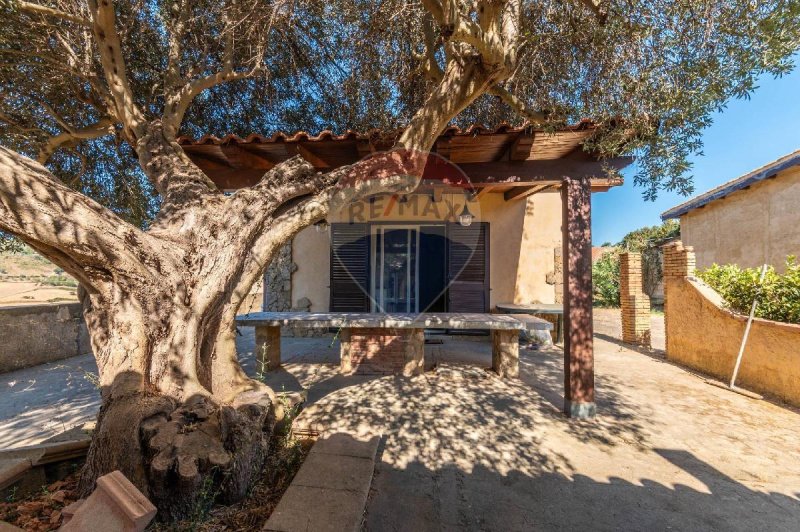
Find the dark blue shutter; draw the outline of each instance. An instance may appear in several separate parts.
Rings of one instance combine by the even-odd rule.
[[[369,295],[370,277],[370,253],[369,224],[333,223],[331,229],[330,312],[369,312],[371,307]]]
[[[474,223],[468,227],[464,227],[458,224],[449,224],[447,229],[448,243],[448,312],[487,312],[489,305],[489,228],[488,223]]]

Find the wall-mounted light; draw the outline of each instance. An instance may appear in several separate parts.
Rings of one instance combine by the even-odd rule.
[[[322,232],[326,232],[328,228],[328,224],[327,220],[323,219],[315,223],[314,226],[317,232],[322,233]]]
[[[474,217],[471,213],[468,208],[468,202],[470,198],[469,193],[465,191],[465,200],[463,209],[458,218],[459,224],[462,226],[467,227],[471,225],[473,221]]]

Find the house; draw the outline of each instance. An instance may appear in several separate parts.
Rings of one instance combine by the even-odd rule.
[[[800,159],[800,149],[764,166],[712,189],[668,210],[661,215],[662,220],[680,219],[681,240],[683,244],[694,248],[698,268],[706,268],[714,264],[736,264],[742,267],[757,267],[767,263],[781,270],[788,255],[800,256]]]
[[[607,158],[584,151],[582,144],[594,133],[594,126],[587,121],[552,132],[506,125],[490,129],[474,126],[467,129],[449,128],[437,139],[418,190],[405,196],[381,195],[349,205],[316,226],[303,229],[276,257],[265,275],[265,310],[286,310],[382,312],[489,312],[501,303],[563,303],[565,340],[566,403],[594,405],[592,331],[591,245],[591,194],[623,183],[613,172],[630,164],[631,157]],[[177,139],[190,158],[225,191],[255,184],[275,164],[299,153],[322,172],[353,163],[375,152],[391,149],[399,132],[346,133],[338,136],[326,131],[314,137],[302,131],[293,135],[204,137],[196,140],[184,137]]]

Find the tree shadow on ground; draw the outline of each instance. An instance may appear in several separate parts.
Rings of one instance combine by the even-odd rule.
[[[503,473],[493,467],[478,463],[468,469],[452,463],[432,468],[421,460],[412,460],[401,468],[383,461],[377,464],[365,518],[365,529],[409,531],[448,530],[514,531],[519,530],[743,530],[796,530],[800,519],[800,492],[793,497],[778,493],[755,491],[720,472],[687,451],[666,449],[655,449],[662,458],[694,478],[691,486],[679,483],[667,485],[643,477],[634,482],[616,477],[600,480],[577,474],[568,474],[551,468],[547,462],[540,462],[526,471],[514,470]]]
[[[91,354],[80,356],[23,369],[0,375],[0,449],[33,444],[54,435],[94,421],[100,404],[100,392],[97,386],[97,367]]]
[[[606,334],[595,332],[594,337],[616,345],[623,348],[627,349],[660,361],[665,361],[666,354],[664,350],[645,347],[624,342],[616,337]]]
[[[626,398],[625,391],[630,389],[626,382],[612,375],[595,375],[596,397],[598,416],[592,420],[567,420],[563,413],[564,401],[564,369],[563,351],[560,347],[555,346],[537,351],[525,350],[520,351],[520,381],[548,402],[553,418],[563,420],[568,431],[582,440],[614,446],[616,440],[622,439],[642,445],[646,442],[647,434],[640,420],[648,419],[647,412],[631,406],[631,402]]]

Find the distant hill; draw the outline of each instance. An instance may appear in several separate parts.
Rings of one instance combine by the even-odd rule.
[[[77,301],[77,281],[31,249],[26,247],[21,253],[0,253],[0,306],[7,306],[45,303],[50,302]]]

